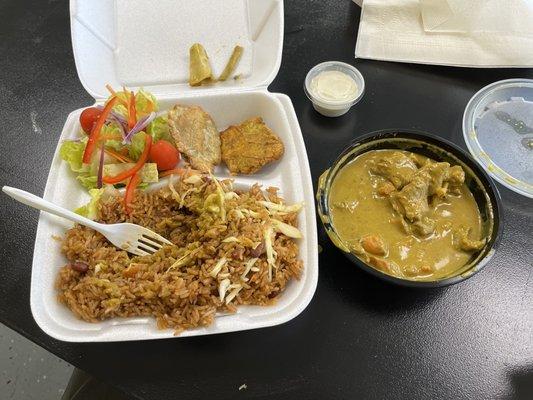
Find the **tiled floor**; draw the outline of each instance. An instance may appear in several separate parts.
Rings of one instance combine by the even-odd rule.
[[[57,400],[61,398],[73,370],[73,367],[0,323],[0,400]]]

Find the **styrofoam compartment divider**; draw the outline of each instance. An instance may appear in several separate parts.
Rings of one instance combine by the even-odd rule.
[[[211,115],[220,131],[232,124],[237,124],[249,117],[260,116],[278,134],[286,147],[283,158],[251,176],[232,177],[237,187],[248,187],[257,182],[264,187],[276,186],[288,203],[304,201],[306,206],[299,216],[299,227],[305,236],[299,243],[304,269],[301,279],[290,282],[276,304],[268,307],[241,306],[236,314],[218,315],[211,326],[182,332],[179,337],[202,335],[252,329],[280,324],[293,318],[305,309],[315,292],[318,276],[318,255],[313,190],[306,151],[299,125],[290,99],[286,95],[269,93],[266,88],[277,72],[280,63],[283,34],[283,2],[279,0],[231,0],[232,7],[241,2],[247,11],[248,33],[253,52],[250,76],[239,83],[232,82],[222,87],[190,89],[183,83],[144,87],[158,97],[161,110],[167,110],[176,103],[199,105]],[[79,342],[142,340],[175,337],[172,329],[158,330],[154,318],[117,318],[98,323],[88,323],[78,319],[64,306],[58,302],[54,284],[59,268],[67,262],[60,251],[60,244],[53,236],[62,236],[71,226],[69,222],[45,213],[41,213],[37,231],[32,271],[30,304],[34,318],[43,331],[59,340]],[[120,63],[104,42],[110,41],[116,20],[112,14],[128,3],[134,8],[132,20],[138,19],[136,6],[145,9],[156,0],[146,1],[71,0],[71,18],[74,52],[81,81],[98,102],[108,95],[101,89],[108,81],[114,86],[121,86],[123,82],[118,80],[117,69]],[[57,153],[62,140],[76,138],[79,127],[78,119],[82,108],[69,114],[63,129],[51,167],[44,195],[46,199],[70,209],[85,203],[89,197]],[[226,167],[218,166],[214,175],[218,178],[230,178]],[[202,4],[220,5],[218,0],[200,0]],[[254,42],[251,27],[257,27],[258,36]],[[154,24],[153,16],[146,19]],[[83,23],[91,23],[89,30]],[[219,21],[220,27],[228,21]],[[143,74],[142,65],[137,72]],[[92,61],[102,60],[101,65]],[[162,70],[161,76],[169,72]],[[107,57],[100,57],[108,51]],[[136,81],[134,74],[129,77]]]

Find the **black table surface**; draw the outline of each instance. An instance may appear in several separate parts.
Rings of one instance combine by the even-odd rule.
[[[140,399],[261,398],[284,399],[366,398],[381,399],[460,399],[533,398],[533,224],[532,201],[499,186],[504,206],[505,225],[500,249],[485,269],[467,281],[451,287],[428,290],[416,290],[391,286],[355,268],[332,246],[319,226],[320,273],[317,291],[308,308],[294,320],[273,328],[203,337],[137,342],[100,344],[76,344],[57,341],[44,334],[33,320],[29,303],[31,264],[38,213],[5,197],[0,197],[1,242],[0,295],[0,321],[72,364]],[[498,80],[517,77],[533,77],[533,71],[520,69],[465,69],[359,60],[353,59],[360,9],[348,0],[286,0],[285,5],[285,38],[281,70],[269,90],[290,95],[302,128],[314,182],[350,140],[366,132],[384,128],[414,128],[441,135],[464,147],[461,126],[462,112],[470,97],[483,86]],[[56,144],[68,112],[93,103],[77,77],[71,47],[67,1],[0,1],[0,37],[0,184],[16,186],[42,195]],[[305,74],[314,65],[325,60],[341,60],[358,66],[368,85],[363,100],[345,116],[331,120],[315,113],[302,90]]]

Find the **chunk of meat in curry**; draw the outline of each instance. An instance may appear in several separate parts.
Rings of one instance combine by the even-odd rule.
[[[376,158],[369,163],[369,170],[373,173],[381,176],[389,180],[396,188],[400,189],[406,184],[411,181],[412,177],[417,171],[418,169],[414,161],[407,155],[402,152],[392,152],[386,157]]]
[[[424,235],[428,235],[432,233],[434,229],[434,221],[427,216],[429,209],[429,201],[435,199],[431,196],[436,196],[440,198],[445,197],[449,184],[456,186],[464,183],[465,176],[460,166],[450,167],[450,164],[446,162],[432,162],[426,164],[411,175],[410,181],[408,182],[399,190],[390,194],[390,200],[393,208],[410,223],[412,223],[415,229],[414,232]]]
[[[482,249],[486,242],[481,236],[481,217],[474,198],[464,183],[465,175],[461,166],[452,166],[446,162],[437,162],[419,154],[396,150],[377,150],[362,154],[339,171],[332,185],[330,199],[333,226],[341,239],[348,244],[353,253],[370,265],[391,275],[413,279],[428,280],[437,279],[452,274],[468,263],[473,253]]]

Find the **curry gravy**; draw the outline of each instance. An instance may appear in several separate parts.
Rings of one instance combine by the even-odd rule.
[[[475,200],[464,182],[464,173],[460,167],[452,167],[446,163],[439,163],[420,155],[398,150],[375,150],[364,153],[342,168],[333,180],[329,196],[330,212],[332,224],[340,239],[363,261],[391,275],[407,279],[434,280],[450,275],[465,265],[476,251],[483,247],[484,241],[481,237],[481,217]]]

